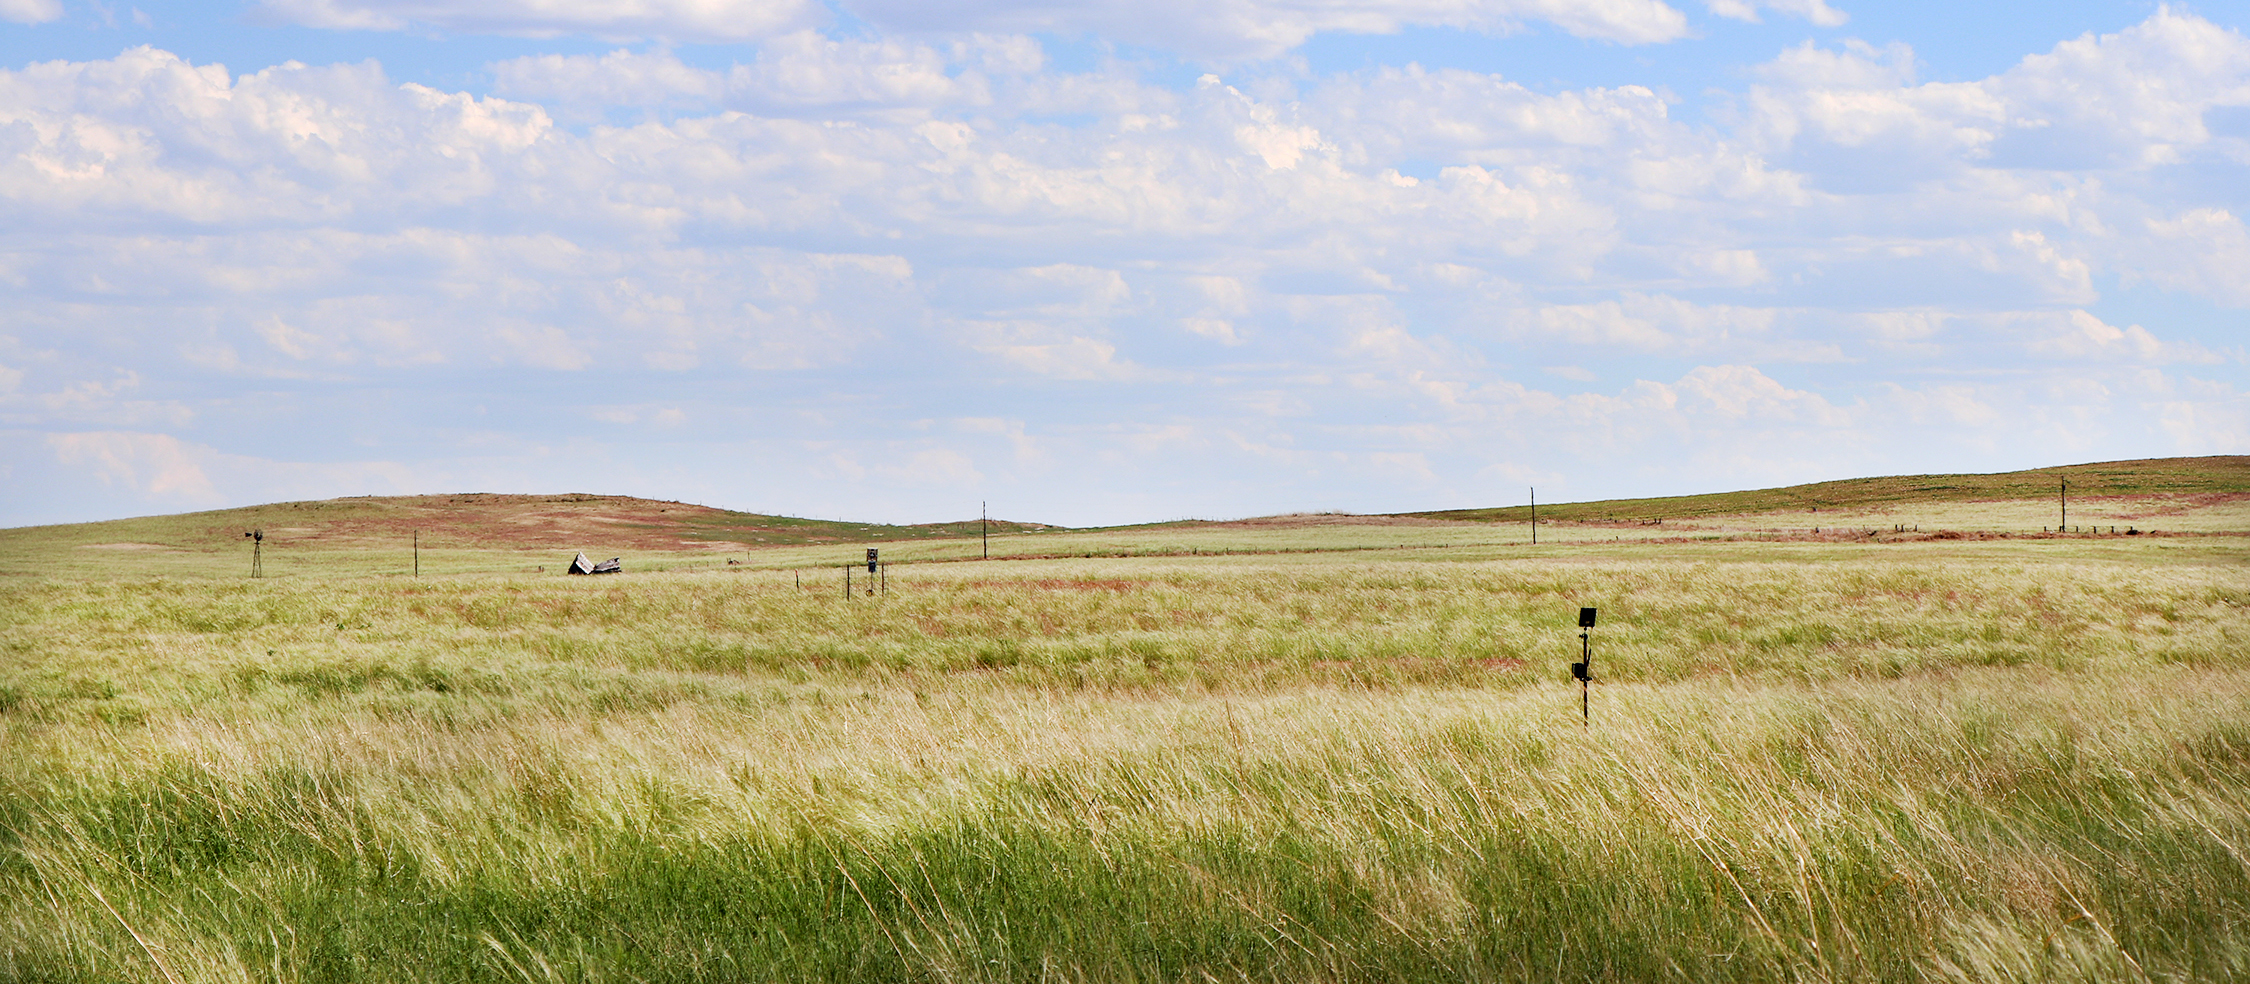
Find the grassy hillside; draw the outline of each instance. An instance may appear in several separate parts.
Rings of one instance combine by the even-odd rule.
[[[243,577],[253,558],[244,530],[264,529],[263,562],[267,577],[427,576],[560,573],[574,552],[623,557],[631,572],[731,567],[794,569],[820,580],[859,560],[862,545],[881,544],[886,562],[911,564],[993,559],[1255,556],[1318,559],[1339,552],[1364,561],[1501,559],[1518,555],[1530,538],[1523,507],[1372,516],[1316,514],[1069,530],[1044,524],[994,519],[990,544],[978,537],[978,521],[899,526],[803,519],[726,511],[699,505],[613,496],[456,494],[301,502],[94,523],[0,530],[0,578]],[[2250,534],[2250,457],[2108,463],[1996,475],[1893,477],[1703,496],[1541,505],[1543,545],[1604,550],[1645,541],[1858,541],[1899,544],[1935,539],[2043,536],[2057,518],[2051,482],[2056,473],[2072,476],[2071,521],[2080,533],[2136,530],[2174,535]]]
[[[1988,474],[1913,475],[1852,479],[1770,489],[1655,498],[1543,504],[1538,508],[1541,520],[1584,522],[1629,521],[1873,509],[1912,504],[2037,500],[2056,501],[2061,481],[2068,481],[2070,498],[2094,503],[2122,498],[2197,500],[2250,497],[2250,455],[2103,462]],[[1400,513],[1396,516],[1487,522],[1529,520],[1529,505]]]
[[[569,557],[577,550],[600,555],[708,555],[767,547],[943,540],[978,536],[979,520],[901,526],[817,520],[736,512],[685,503],[588,494],[520,495],[464,493],[443,495],[340,498],[98,522],[0,530],[0,555],[20,571],[70,557],[65,569],[97,570],[105,566],[188,567],[200,557],[223,556],[230,569],[250,554],[245,531],[264,530],[266,552],[284,561],[297,557],[382,556],[388,564],[409,563],[415,537],[432,560],[467,555],[529,555]],[[1047,529],[1043,524],[992,520],[991,532],[1001,534]]]

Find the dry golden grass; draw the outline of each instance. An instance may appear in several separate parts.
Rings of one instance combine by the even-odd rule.
[[[805,588],[790,569],[696,568],[595,579],[515,574],[14,581],[0,601],[0,978],[22,980],[1650,980],[2227,980],[2250,972],[2250,565],[2232,537],[1890,543],[1724,541],[1543,547],[1451,540],[1454,526],[1173,530],[1076,542],[1143,556],[894,566],[887,597],[844,599],[829,567]],[[1591,728],[1566,677],[1579,604],[1601,607]]]

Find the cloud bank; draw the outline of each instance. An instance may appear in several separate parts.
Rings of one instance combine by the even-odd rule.
[[[1086,523],[1319,508],[1404,509],[1512,501],[1523,483],[1588,495],[1666,493],[1850,475],[2250,449],[2240,324],[2250,293],[2240,170],[2250,159],[2250,40],[2206,20],[2165,9],[2123,32],[2075,39],[1974,82],[1922,82],[1911,48],[1849,43],[1787,47],[1687,123],[1678,96],[1635,84],[1540,90],[1499,75],[1404,64],[1330,75],[1243,68],[1161,85],[1128,66],[1058,69],[1032,31],[1133,38],[1109,7],[987,3],[927,24],[903,5],[848,8],[883,31],[855,39],[813,31],[822,8],[711,3],[452,5],[272,1],[269,13],[314,26],[756,40],[730,65],[690,64],[662,45],[499,61],[488,95],[396,82],[375,62],[230,71],[155,48],[0,71],[0,448],[33,495],[12,519],[66,518],[84,502],[158,509],[303,495],[462,488],[626,491],[804,513],[942,519],[999,487],[1051,522]],[[1663,3],[1418,3],[1371,7],[1210,3],[1152,15],[1189,54],[1236,58],[1288,50],[1311,33],[1434,24],[1497,32],[1528,22],[1624,44],[1678,38],[1686,21]],[[2133,321],[2103,307],[2117,294],[2162,296],[2195,316]],[[1841,18],[1817,3],[1710,6],[1721,17]]]
[[[1087,36],[1206,58],[1269,58],[1295,48],[1317,33],[1388,34],[1410,27],[1448,27],[1487,33],[1511,33],[1533,23],[1548,26],[1573,36],[1623,44],[1648,44],[1676,40],[1688,34],[1686,15],[1660,0],[1374,0],[1346,5],[1298,0],[1156,0],[1140,4],[1011,0],[934,4],[888,0],[849,0],[838,9],[884,33],[941,37],[978,34]],[[699,43],[763,40],[826,23],[828,9],[809,0],[641,0],[624,4],[575,0],[505,0],[471,5],[431,0],[261,0],[261,13],[276,20],[316,28],[397,31],[415,28],[546,37],[576,33],[615,39]],[[1818,0],[1762,4],[1824,23],[1836,15]],[[1724,16],[1755,20],[1757,5],[1730,0],[1712,9]]]

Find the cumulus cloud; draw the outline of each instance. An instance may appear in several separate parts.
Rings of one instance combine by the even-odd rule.
[[[601,110],[611,106],[666,107],[693,110],[733,109],[765,115],[835,114],[863,110],[891,112],[988,101],[980,75],[949,75],[957,57],[984,54],[987,45],[947,52],[931,46],[891,41],[835,41],[808,30],[778,37],[761,46],[757,60],[721,71],[688,67],[669,51],[615,51],[602,56],[532,55],[493,64],[498,91],[510,96],[539,101],[590,119],[601,119]]]
[[[539,37],[578,32],[603,37],[648,37],[700,41],[737,41],[775,35],[824,19],[822,7],[808,0],[552,0],[488,0],[472,4],[442,0],[260,0],[260,9],[275,19],[317,28],[394,31],[422,27],[472,33],[510,34]]]
[[[798,436],[741,454],[831,470],[893,454],[951,489],[1091,457],[1188,486],[1253,454],[1317,486],[1344,468],[1378,490],[1387,471],[1437,491],[1513,459],[1560,455],[1570,442],[1716,468],[1779,442],[1801,447],[1773,475],[1916,446],[1883,436],[1888,421],[1970,458],[2026,434],[2091,435],[2085,412],[2151,448],[2187,447],[2194,426],[2224,432],[2240,398],[2159,392],[2131,373],[2195,366],[2228,384],[2241,361],[2214,327],[2166,315],[2097,318],[2105,284],[2125,282],[2241,308],[2250,243],[2232,200],[2174,176],[2231,160],[2219,110],[2250,103],[2250,48],[2238,34],[2168,9],[2121,33],[2075,39],[1986,80],[1925,84],[1905,46],[1797,45],[1756,71],[1711,124],[1681,122],[1676,95],[1628,84],[1541,92],[1494,74],[1400,66],[1324,75],[1224,72],[1169,88],[1120,69],[1057,70],[1019,30],[1110,13],[1029,6],[966,9],[957,27],[1002,33],[828,35],[776,26],[739,65],[691,66],[661,46],[502,61],[492,97],[397,83],[378,65],[283,65],[240,75],[151,48],[0,72],[0,424],[62,436],[39,452],[122,488],[227,496],[236,443],[153,440],[215,421],[330,457],[342,432],[381,462],[401,438],[359,407],[430,407],[414,420],[458,452],[527,462],[569,458],[580,427],[635,426],[681,448],[766,430]],[[1496,31],[1564,8],[1431,3],[1354,14],[1357,31],[1433,22]],[[1296,43],[1252,21],[1342,25],[1331,10],[1244,3],[1176,15],[1248,18],[1233,36]],[[970,431],[897,443],[897,418],[1019,421],[1007,439]],[[2086,133],[2068,154],[2038,142],[2045,133]],[[1562,445],[1519,436],[1535,423]]]
[[[168,52],[142,46],[105,62],[42,62],[17,71],[0,71],[0,125],[11,137],[0,166],[0,210],[13,219],[77,227],[105,214],[130,222],[173,221],[222,226],[275,222],[350,222],[359,210],[378,206],[387,217],[453,208],[518,186],[510,171],[552,128],[546,113],[534,106],[390,83],[374,63],[314,68],[291,64],[233,78],[220,66],[194,66]]]
[[[19,24],[36,24],[50,22],[62,18],[63,10],[59,0],[0,0],[0,19]]]
[[[2187,392],[2162,404],[2162,427],[2184,454],[2250,454],[2250,394],[2226,383],[2204,380],[2188,380]]]
[[[1690,402],[1702,405],[1720,417],[1739,420],[1757,418],[1783,423],[1840,424],[1846,421],[1845,415],[1818,394],[1788,388],[1752,366],[1699,366],[1669,389],[1666,402]]]
[[[2239,217],[2222,208],[2204,207],[2188,209],[2178,215],[2148,218],[2142,223],[2144,235],[2133,237],[2122,258],[2129,273],[2165,287],[2193,292],[2238,306],[2250,306],[2250,278],[2243,277],[2243,271],[2250,268],[2250,234]]]
[[[2064,312],[2019,313],[2006,318],[2026,332],[2028,352],[2052,358],[2091,360],[2141,365],[2188,364],[2219,364],[2226,358],[2208,347],[2192,342],[2165,341],[2139,323],[2118,328],[2081,309]]]
[[[2158,165],[2180,161],[2211,138],[2203,120],[2210,108],[2250,105],[2250,40],[2201,18],[2161,8],[2152,18],[2116,34],[2083,37],[2062,43],[2049,53],[2031,55],[2006,73],[1973,82],[1914,84],[1916,65],[1910,48],[1895,43],[1880,50],[1856,40],[1830,50],[1807,41],[1759,70],[1768,83],[1753,87],[1745,102],[1743,124],[1763,149],[1819,162],[1823,153],[1846,150],[1862,159],[1861,173],[1900,172],[1891,183],[1938,178],[1966,167],[1997,166],[2053,170]]]
[[[208,448],[195,448],[170,435],[122,432],[83,432],[50,435],[49,442],[61,466],[90,470],[104,485],[121,485],[148,498],[186,504],[213,504],[223,501],[198,459],[207,456]]]
[[[1389,34],[1410,26],[1439,26],[1506,34],[1530,23],[1545,23],[1575,36],[1628,44],[1663,43],[1687,36],[1686,16],[1660,0],[1387,0],[1343,6],[1294,0],[1165,0],[1129,6],[1073,0],[1004,0],[936,5],[895,0],[851,0],[840,6],[856,17],[888,31],[930,35],[1051,33],[1071,36],[1091,34],[1130,44],[1177,51],[1199,58],[1270,58],[1288,51],[1319,32]],[[519,0],[469,5],[429,0],[262,0],[262,11],[275,18],[312,27],[367,30],[400,30],[418,26],[449,30],[543,36],[570,33],[694,42],[735,41],[776,36],[817,23],[825,11],[807,0],[642,0],[631,3]],[[1782,0],[1770,6],[1827,11],[1821,0]]]
[[[1773,308],[1697,304],[1669,296],[1627,292],[1618,298],[1583,304],[1548,306],[1521,311],[1512,327],[1519,337],[1549,338],[1591,348],[1647,354],[1698,356],[1726,353],[1779,362],[1835,362],[1844,358],[1835,342],[1793,338],[1784,323],[1801,318],[1802,312]]]
[[[1820,26],[1831,27],[1841,26],[1850,20],[1848,15],[1827,5],[1825,0],[1763,0],[1759,3],[1752,0],[1707,0],[1707,9],[1716,16],[1755,23],[1762,19],[1758,13],[1761,8],[1804,19]]]

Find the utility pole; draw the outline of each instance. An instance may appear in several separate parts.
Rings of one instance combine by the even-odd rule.
[[[417,529],[414,533],[414,577],[419,578],[419,533]]]
[[[2067,525],[2067,479],[2059,478],[2060,488],[2060,516],[2061,524],[2058,528],[2057,533],[2064,532]]]
[[[989,527],[988,502],[980,500],[980,526],[982,531],[983,549],[983,559],[989,560]]]
[[[1530,487],[1531,539],[1532,544],[1537,545],[1536,496],[1536,487]]]

